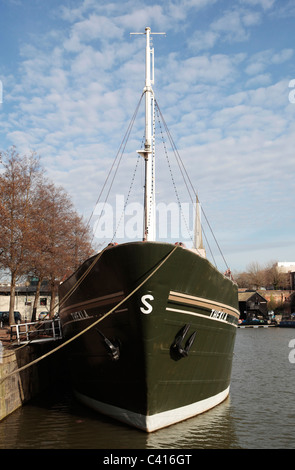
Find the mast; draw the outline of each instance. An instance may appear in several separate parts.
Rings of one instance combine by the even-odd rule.
[[[196,197],[196,203],[195,224],[194,243],[194,247],[197,251],[199,255],[205,258],[206,256],[206,252],[203,243],[202,236],[201,215],[201,207],[197,194]]]
[[[133,34],[146,34],[146,49],[145,60],[146,64],[145,71],[145,86],[143,92],[145,95],[145,140],[144,149],[136,151],[144,158],[145,164],[145,176],[144,199],[144,217],[143,240],[146,241],[154,241],[156,237],[155,204],[155,172],[154,149],[154,145],[152,132],[153,126],[154,94],[151,84],[154,84],[154,50],[151,46],[151,34],[166,34],[164,33],[152,33],[150,27],[145,27],[145,33],[130,33]]]

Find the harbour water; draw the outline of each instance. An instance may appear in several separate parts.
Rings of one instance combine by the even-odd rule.
[[[38,397],[15,412],[0,423],[0,449],[229,449],[293,449],[295,445],[295,365],[294,360],[295,328],[246,328],[237,330],[230,396],[227,400],[215,408],[201,415],[186,421],[150,434],[134,429],[93,412],[78,403],[68,388],[54,388],[50,392]]]

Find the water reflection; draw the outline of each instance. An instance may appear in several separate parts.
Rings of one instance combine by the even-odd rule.
[[[101,449],[129,448],[131,442],[134,442],[134,435],[136,439],[136,448],[145,448],[145,435],[139,431],[128,428],[122,424],[111,420],[84,407],[77,402],[69,390],[63,390],[62,395],[55,390],[50,397],[44,395],[44,401],[34,400],[7,418],[0,427],[6,437],[6,443],[1,439],[0,448],[39,449]]]
[[[188,420],[158,431],[147,436],[146,448],[169,449],[169,448],[190,449],[216,449],[237,448],[239,447],[234,425],[234,421],[230,413],[230,398],[227,398],[225,401],[213,409],[205,413]]]
[[[294,399],[295,365],[289,362],[289,341],[295,337],[295,330],[283,330],[278,329],[238,330],[232,374],[232,383],[229,398],[215,408],[201,415],[150,434],[127,426],[90,410],[76,401],[68,387],[51,390],[50,394],[40,396],[8,417],[0,423],[0,449],[207,449],[294,448],[295,436],[295,404]]]
[[[159,449],[234,448],[238,447],[234,426],[234,422],[230,415],[230,402],[229,398],[212,410],[204,414],[150,434],[127,426],[102,415],[95,413],[79,404],[68,390],[64,390],[61,396],[58,392],[53,392],[51,396],[45,396],[43,401],[39,398],[15,412],[0,424],[0,448],[38,449],[69,449],[150,449],[155,448]]]

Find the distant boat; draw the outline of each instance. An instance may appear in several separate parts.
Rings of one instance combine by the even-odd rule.
[[[151,432],[199,414],[221,403],[229,395],[234,344],[239,315],[237,286],[231,278],[219,272],[206,258],[199,223],[199,205],[197,200],[195,248],[189,250],[180,244],[156,242],[155,231],[153,180],[154,156],[152,129],[152,111],[154,96],[152,88],[150,59],[153,54],[150,44],[151,29],[146,27],[146,72],[144,93],[146,110],[144,150],[139,151],[145,162],[145,212],[142,241],[110,245],[101,252],[84,262],[73,275],[60,285],[59,296],[61,300],[60,316],[65,340],[80,335],[67,346],[69,365],[75,394],[83,403],[100,412],[148,432]]]
[[[283,320],[285,321],[281,321],[278,326],[282,328],[295,328],[295,320]]]

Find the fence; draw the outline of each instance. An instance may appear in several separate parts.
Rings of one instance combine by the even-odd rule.
[[[36,322],[22,323],[10,326],[10,336],[11,340],[16,339],[18,344],[30,343],[35,342],[41,342],[57,340],[62,339],[62,332],[59,318],[58,319],[48,320]]]

